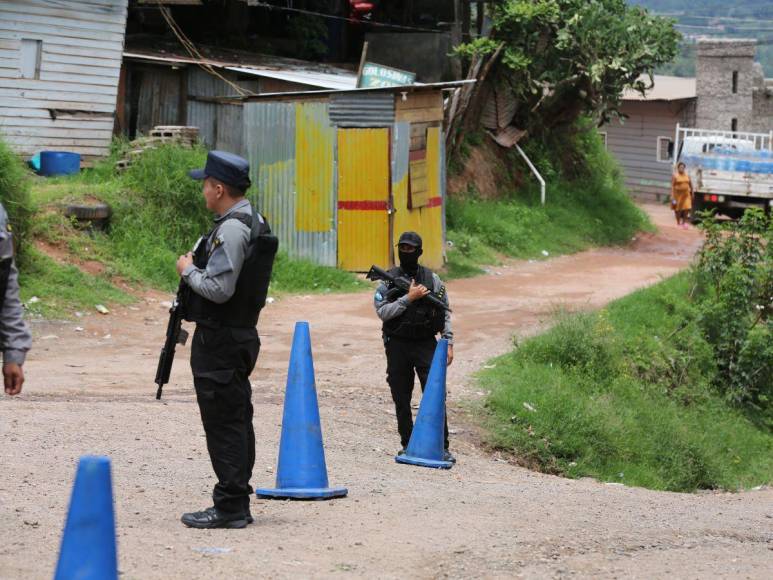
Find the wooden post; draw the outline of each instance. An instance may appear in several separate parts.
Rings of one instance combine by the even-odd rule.
[[[356,86],[358,88],[361,86],[363,69],[366,61],[368,47],[368,43],[366,40],[363,45],[360,62],[358,70]]]

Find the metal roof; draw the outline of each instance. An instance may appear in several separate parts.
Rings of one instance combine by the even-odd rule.
[[[337,90],[356,89],[357,75],[347,71],[336,73],[332,73],[313,69],[305,70],[296,69],[292,70],[282,69],[277,70],[273,69],[254,67],[237,67],[227,66],[227,70],[240,73],[272,78],[289,82],[314,86],[326,89]]]
[[[643,96],[638,91],[629,88],[624,91],[622,99],[625,101],[672,101],[696,98],[696,78],[680,77],[660,75],[654,75],[654,86]],[[649,84],[649,79],[647,75],[643,75],[638,79]]]
[[[238,98],[249,101],[267,99],[273,99],[286,97],[293,98],[303,97],[326,96],[331,94],[347,92],[414,92],[427,89],[452,89],[477,82],[473,79],[468,80],[464,80],[444,82],[426,83],[427,84],[417,83],[411,85],[383,87],[372,87],[331,90],[322,90],[287,92],[275,93],[263,93],[256,95],[250,95]]]
[[[185,56],[173,54],[161,54],[150,51],[124,51],[123,56],[128,59],[172,64],[195,65],[201,63],[243,74],[272,78],[288,82],[302,84],[329,90],[355,89],[357,74],[345,69],[311,62],[254,54],[254,62],[238,62],[215,59],[206,59],[201,61]]]

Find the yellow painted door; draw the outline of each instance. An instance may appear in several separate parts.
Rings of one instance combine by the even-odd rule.
[[[374,264],[386,269],[390,264],[390,239],[389,224],[390,182],[389,129],[338,129],[338,228],[337,232],[338,246],[338,264],[340,268],[352,271],[367,271]]]

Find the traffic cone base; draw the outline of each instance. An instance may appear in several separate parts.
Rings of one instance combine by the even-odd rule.
[[[437,344],[424,390],[413,430],[404,454],[395,457],[396,463],[439,469],[450,469],[454,463],[444,460],[444,439],[446,384],[446,375],[448,344],[447,339],[440,339]]]
[[[256,489],[257,498],[272,499],[323,500],[347,496],[347,489],[342,487],[329,487],[315,382],[309,326],[308,322],[297,322],[294,333],[288,373],[275,489]]]
[[[424,467],[440,469],[450,469],[453,465],[453,463],[449,461],[426,459],[423,458],[410,456],[406,454],[395,456],[396,463],[414,465]]]
[[[273,489],[257,489],[256,492],[257,497],[263,499],[291,499],[314,500],[321,500],[344,497],[348,494],[347,488],[341,487],[336,487],[332,488],[295,488]]]

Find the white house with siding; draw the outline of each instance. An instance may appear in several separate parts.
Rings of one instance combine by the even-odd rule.
[[[43,150],[60,150],[80,153],[86,159],[107,154],[113,131],[127,13],[127,0],[0,0],[0,135],[14,150],[27,157]]]

